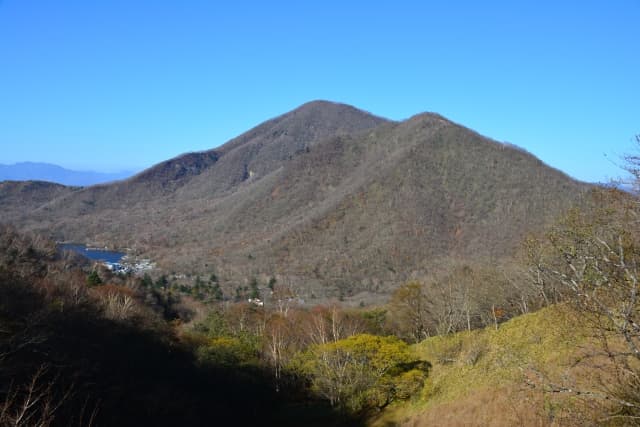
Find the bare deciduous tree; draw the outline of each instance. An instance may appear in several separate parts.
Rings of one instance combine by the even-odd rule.
[[[531,268],[535,287],[543,282],[558,290],[554,293],[571,301],[584,321],[591,325],[601,343],[600,351],[613,364],[615,381],[601,384],[597,391],[584,390],[580,392],[582,396],[605,396],[609,401],[617,404],[617,411],[610,416],[628,423],[637,423],[640,417],[640,202],[636,196],[610,189],[599,189],[594,191],[589,204],[579,209],[574,209],[548,234],[546,239],[536,242],[540,255]],[[629,168],[636,178],[636,185],[640,177],[638,166],[640,158],[628,157],[633,163]]]
[[[55,380],[46,380],[47,367],[41,366],[32,376],[29,382],[22,386],[10,385],[5,395],[5,399],[0,405],[0,425],[18,427],[48,427],[53,422],[55,414],[62,404],[67,400],[71,393],[71,389],[67,390],[62,396],[56,397],[53,392]]]

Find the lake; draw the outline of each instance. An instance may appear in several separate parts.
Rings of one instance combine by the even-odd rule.
[[[72,251],[82,255],[91,260],[100,261],[112,264],[120,263],[125,254],[125,253],[113,251],[90,248],[87,248],[86,245],[76,244],[68,244],[58,244],[58,249],[63,250]]]

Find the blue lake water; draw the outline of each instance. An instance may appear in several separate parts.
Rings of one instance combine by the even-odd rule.
[[[75,252],[80,254],[91,260],[100,261],[111,263],[120,263],[125,254],[121,252],[112,251],[88,248],[84,245],[78,244],[59,244],[58,247],[61,250],[66,250]]]

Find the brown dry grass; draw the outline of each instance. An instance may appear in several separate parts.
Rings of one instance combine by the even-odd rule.
[[[550,421],[544,414],[544,399],[538,394],[526,393],[514,388],[505,387],[473,391],[471,395],[454,402],[443,403],[431,407],[429,411],[409,416],[400,423],[404,427],[434,427],[438,426],[459,427],[482,426],[507,427],[519,426],[524,427],[541,427],[562,425]]]

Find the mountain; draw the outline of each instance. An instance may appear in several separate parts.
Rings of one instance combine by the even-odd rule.
[[[44,206],[50,201],[74,192],[76,188],[54,183],[41,181],[0,181],[0,203],[2,214],[0,222],[6,221],[11,218],[20,218],[33,211]]]
[[[493,141],[433,113],[420,114],[401,122],[393,122],[343,104],[315,101],[260,125],[214,150],[189,154],[161,163],[125,181],[51,194],[50,199],[24,202],[36,207],[25,214],[3,206],[3,219],[24,229],[44,232],[56,239],[132,248],[154,259],[166,271],[205,274],[215,271],[228,291],[255,278],[265,282],[269,276],[296,289],[305,298],[343,297],[363,300],[385,294],[409,278],[425,276],[454,263],[497,261],[509,258],[527,233],[541,230],[591,188],[550,167],[523,150]],[[26,192],[23,200],[37,197]],[[0,198],[8,191],[0,187]]]
[[[75,171],[66,169],[56,165],[46,163],[24,162],[11,165],[4,165],[0,164],[0,181],[45,181],[70,186],[87,186],[115,181],[127,178],[131,176],[133,172],[127,171],[115,173],[104,173],[89,171]]]

